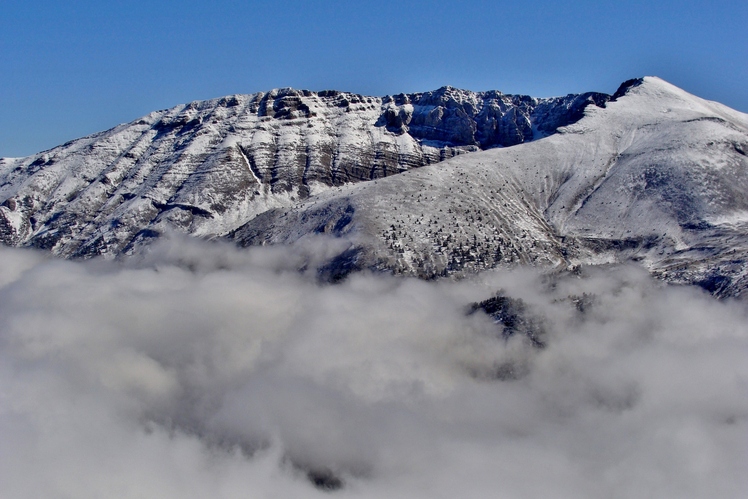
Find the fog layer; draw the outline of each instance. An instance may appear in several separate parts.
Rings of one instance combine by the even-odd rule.
[[[549,279],[527,270],[484,273],[471,280],[430,282],[379,275],[355,274],[337,286],[317,283],[309,254],[323,255],[332,243],[323,241],[303,251],[287,248],[243,250],[183,241],[163,245],[138,264],[58,261],[30,251],[0,249],[0,496],[11,498],[157,497],[161,498],[380,497],[616,498],[643,497],[742,497],[748,486],[748,325],[744,303],[717,301],[695,289],[665,287],[636,268],[618,267]],[[527,313],[545,330],[542,349],[520,334],[509,336],[484,312],[469,314],[469,305],[500,292],[524,302]]]

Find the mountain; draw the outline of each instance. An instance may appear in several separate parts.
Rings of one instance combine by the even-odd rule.
[[[719,296],[739,296],[745,289],[748,245],[748,116],[716,103],[699,99],[655,77],[626,82],[604,107],[588,106],[582,119],[541,140],[510,147],[477,152],[394,177],[328,191],[288,209],[275,209],[262,214],[228,235],[240,244],[290,243],[313,232],[352,236],[350,248],[330,267],[334,277],[357,268],[381,268],[424,277],[468,273],[502,264],[529,264],[565,268],[576,266],[638,261],[657,276],[676,283],[696,283]]]
[[[694,96],[656,77],[627,80],[613,95],[591,93],[544,100],[491,92],[476,93],[445,87],[433,92],[378,98],[335,92],[278,91],[199,102],[160,112],[34,156],[0,162],[0,236],[6,244],[39,247],[67,257],[132,253],[168,229],[208,238],[224,238],[241,245],[292,243],[319,233],[344,238],[348,247],[320,270],[322,277],[334,281],[357,269],[380,269],[430,278],[447,275],[461,275],[500,265],[530,264],[558,268],[635,261],[668,282],[698,284],[718,296],[740,296],[748,286],[748,115]]]
[[[203,237],[225,234],[270,208],[285,206],[334,186],[379,178],[436,162],[466,152],[521,143],[551,134],[559,127],[580,119],[586,105],[603,105],[609,96],[593,93],[548,99],[506,95],[496,91],[477,93],[446,87],[432,92],[384,97],[370,97],[334,91],[313,92],[284,89],[250,95],[237,95],[178,106],[26,158],[0,160],[0,241],[9,245],[42,247],[67,258],[122,253],[140,240],[169,228]]]

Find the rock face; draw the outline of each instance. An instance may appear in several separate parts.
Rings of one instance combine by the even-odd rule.
[[[496,91],[476,93],[444,87],[436,91],[425,93],[388,97],[383,100],[384,111],[380,117],[377,124],[396,134],[407,134],[422,142],[438,145],[443,143],[464,146],[476,146],[483,149],[499,146],[512,146],[554,133],[557,128],[570,124],[581,118],[585,107],[591,103],[601,108],[611,97],[605,94],[589,93],[553,99],[536,99],[528,96],[506,95]]]
[[[203,237],[223,235],[270,208],[284,206],[334,186],[380,178],[447,159],[458,154],[498,146],[509,146],[544,136],[580,118],[588,105],[604,105],[609,96],[594,93],[547,99],[488,92],[477,93],[446,87],[432,92],[379,98],[334,91],[315,92],[284,89],[250,95],[237,95],[178,106],[26,158],[0,161],[0,241],[9,245],[42,247],[62,256],[73,257],[121,253],[165,230],[175,230]]]

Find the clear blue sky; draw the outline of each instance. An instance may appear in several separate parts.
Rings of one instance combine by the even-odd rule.
[[[428,1],[259,1],[217,0],[209,1],[1,0],[0,5],[0,156],[22,156],[134,119],[149,112],[185,102],[236,93],[248,93],[286,86],[316,90],[332,88],[373,95],[430,90],[446,84],[476,90],[497,89],[505,92],[547,96],[594,90],[612,93],[624,79],[654,74],[698,95],[748,112],[748,1],[651,0],[647,1]]]

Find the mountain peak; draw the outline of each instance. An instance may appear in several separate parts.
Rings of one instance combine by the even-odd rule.
[[[643,84],[646,78],[634,78],[625,81],[621,84],[611,97],[611,101],[614,101],[626,94],[629,90]]]

